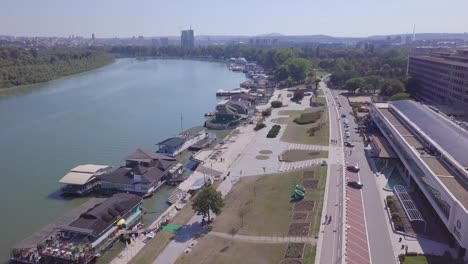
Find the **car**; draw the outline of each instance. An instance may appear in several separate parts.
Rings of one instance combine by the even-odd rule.
[[[354,147],[355,145],[353,143],[349,142],[344,142],[344,145],[348,147]]]
[[[342,118],[346,118],[346,114],[342,114],[341,116]]]
[[[361,189],[363,188],[363,184],[359,181],[350,181],[346,184],[349,186],[356,189]]]
[[[349,137],[350,133],[349,131],[345,131],[344,134],[344,135],[348,135]]]
[[[348,171],[355,172],[359,172],[360,170],[360,169],[357,164],[355,165],[349,165],[346,167]]]

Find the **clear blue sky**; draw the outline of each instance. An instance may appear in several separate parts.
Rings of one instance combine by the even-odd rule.
[[[94,32],[97,37],[160,36],[169,35],[174,36],[179,35],[180,30],[192,26],[195,30],[196,35],[254,35],[275,32],[287,35],[304,35],[325,34],[335,36],[364,36],[382,34],[410,33],[415,23],[417,32],[468,32],[468,0],[288,0],[107,0],[0,0],[0,35],[35,36],[60,36],[77,35],[89,37]]]

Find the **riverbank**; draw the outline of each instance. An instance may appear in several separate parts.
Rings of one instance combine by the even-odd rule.
[[[116,62],[116,58],[112,58],[112,59],[104,64],[81,71],[68,75],[62,76],[44,82],[30,83],[32,84],[23,85],[8,87],[0,87],[0,96],[7,95],[18,91],[25,90],[34,89],[36,85],[37,86],[45,85],[50,84],[53,82],[60,81],[68,78],[77,77],[99,70]]]

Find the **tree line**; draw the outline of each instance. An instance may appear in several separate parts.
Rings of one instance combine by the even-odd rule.
[[[77,48],[63,47],[34,49],[27,49],[16,47],[0,47],[0,89],[17,86],[45,82],[62,77],[90,70],[101,67],[113,61],[113,56],[104,49],[90,48]]]

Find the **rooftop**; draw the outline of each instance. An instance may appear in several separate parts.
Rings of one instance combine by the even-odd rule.
[[[407,117],[422,131],[446,151],[465,168],[468,168],[468,155],[466,155],[466,149],[468,146],[468,132],[456,124],[429,109],[430,108],[424,106],[419,103],[409,100],[403,100],[392,103],[393,106]]]
[[[180,137],[172,137],[158,143],[157,145],[162,145],[169,146],[175,148],[177,148],[181,146],[185,143],[185,140]]]
[[[414,147],[419,153],[422,160],[452,194],[465,208],[468,208],[468,188],[456,175],[456,174],[449,169],[439,157],[430,154],[425,151],[420,141],[415,137],[413,133],[408,130],[404,130],[411,135],[404,135],[403,137],[409,145]],[[397,106],[401,108],[408,107],[404,109],[406,113],[404,113],[412,122],[417,124],[415,118],[419,122],[427,117],[427,115],[433,114],[431,112],[425,113],[421,113],[416,110],[411,111],[410,108],[418,103],[412,101],[409,106],[405,104]],[[381,112],[390,122],[394,127],[403,127],[403,125],[396,117],[394,113],[387,108],[378,108]],[[429,130],[422,130],[429,136],[436,132],[432,131],[440,129],[437,133],[440,133],[446,129],[451,129],[446,127],[440,128],[436,126],[443,126],[445,123],[438,124],[433,120],[426,120],[428,123]],[[400,102],[406,102],[404,101],[393,102],[393,104]],[[410,111],[410,116],[406,115]],[[412,116],[413,113],[417,116]],[[450,133],[446,131],[445,133]],[[459,148],[463,150],[464,148]],[[436,140],[432,137],[433,140]]]
[[[446,59],[451,57],[444,58],[431,56],[429,55],[411,55],[410,57],[421,59],[429,61],[441,63],[445,64],[449,64],[457,66],[468,67],[468,63],[464,62],[456,61],[448,59]]]
[[[141,150],[143,149],[138,148],[135,152],[126,157],[126,160],[137,161],[141,161],[150,162],[156,160],[176,161],[175,160],[175,158],[164,155],[157,153],[149,151]]]
[[[62,227],[65,230],[75,231],[96,235],[101,234],[106,229],[117,221],[117,217],[124,215],[137,205],[142,202],[142,198],[132,194],[122,193],[118,193],[107,199],[106,200],[83,213],[80,217],[71,223]]]
[[[54,232],[57,229],[72,222],[72,221],[76,219],[84,212],[88,210],[105,201],[105,198],[94,198],[71,210],[61,217],[50,223],[41,229],[37,231],[27,238],[17,244],[15,247],[19,249],[24,248],[35,248],[38,244],[51,236]]]

